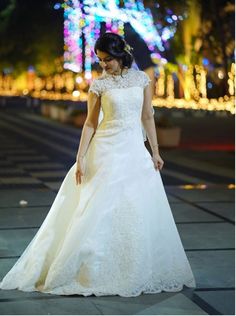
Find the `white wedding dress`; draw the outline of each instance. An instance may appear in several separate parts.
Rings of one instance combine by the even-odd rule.
[[[101,96],[101,105],[104,116],[91,141],[84,159],[86,171],[81,184],[77,186],[75,180],[75,163],[71,168],[64,179],[50,210],[40,228],[19,259],[5,276],[0,284],[1,289],[16,289],[24,291],[37,291],[61,295],[79,294],[84,296],[93,295],[100,296],[104,295],[137,296],[143,293],[175,292],[182,290],[183,286],[196,287],[195,279],[178,233],[163,185],[159,170],[155,170],[151,156],[147,150],[143,141],[141,114],[143,102],[143,89],[150,80],[144,71],[130,69],[122,76],[113,76],[106,73],[92,82],[90,90]]]

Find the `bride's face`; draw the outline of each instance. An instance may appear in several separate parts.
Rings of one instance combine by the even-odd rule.
[[[98,50],[97,49],[97,54],[96,54],[99,60],[99,63],[102,68],[108,73],[112,74],[119,73],[121,70],[121,65],[119,61],[112,56],[105,52]]]

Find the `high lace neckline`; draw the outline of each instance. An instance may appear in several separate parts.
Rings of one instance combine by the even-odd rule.
[[[108,73],[104,70],[103,76],[112,78],[116,80],[122,78],[126,77],[130,72],[130,68],[129,67],[125,73],[118,74],[114,75],[116,74],[112,74]]]

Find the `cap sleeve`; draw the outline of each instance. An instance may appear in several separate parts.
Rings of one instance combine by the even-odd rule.
[[[99,80],[95,79],[94,79],[90,85],[88,92],[92,92],[99,96],[101,96],[101,86]]]
[[[141,71],[141,79],[143,87],[149,86],[148,85],[151,81],[151,80],[147,74],[143,71]]]

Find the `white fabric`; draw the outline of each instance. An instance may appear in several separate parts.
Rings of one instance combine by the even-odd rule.
[[[101,77],[93,82],[89,90],[95,93],[100,96],[100,95],[108,89],[117,88],[117,87],[121,88],[132,87],[135,81],[137,86],[144,87],[148,85],[151,80],[150,79],[147,74],[143,71],[139,71],[132,69],[130,69],[128,74],[127,77],[125,73],[123,76],[122,74],[123,78],[120,76],[116,76],[108,75],[104,70]],[[145,142],[147,139],[147,135],[145,129],[143,125],[141,125],[142,129],[143,139]],[[103,116],[102,107],[99,116],[99,122],[102,120]],[[155,111],[152,105],[152,110],[154,116]],[[110,80],[112,77],[112,81]],[[138,76],[136,75],[139,74]]]
[[[142,293],[157,293],[163,291],[180,291],[184,284],[189,287],[196,287],[195,280],[174,221],[164,188],[160,172],[155,170],[151,157],[143,142],[141,123],[141,113],[143,101],[143,88],[148,81],[143,72],[131,69],[123,78],[119,76],[115,79],[110,75],[106,75],[92,83],[90,90],[101,96],[101,104],[104,115],[90,144],[84,160],[86,169],[81,185],[76,186],[75,177],[75,163],[71,168],[64,179],[48,214],[40,228],[17,262],[5,276],[0,285],[0,289],[18,289],[24,291],[38,291],[55,294],[81,294],[85,296],[93,294],[97,296],[107,295],[136,296]]]

